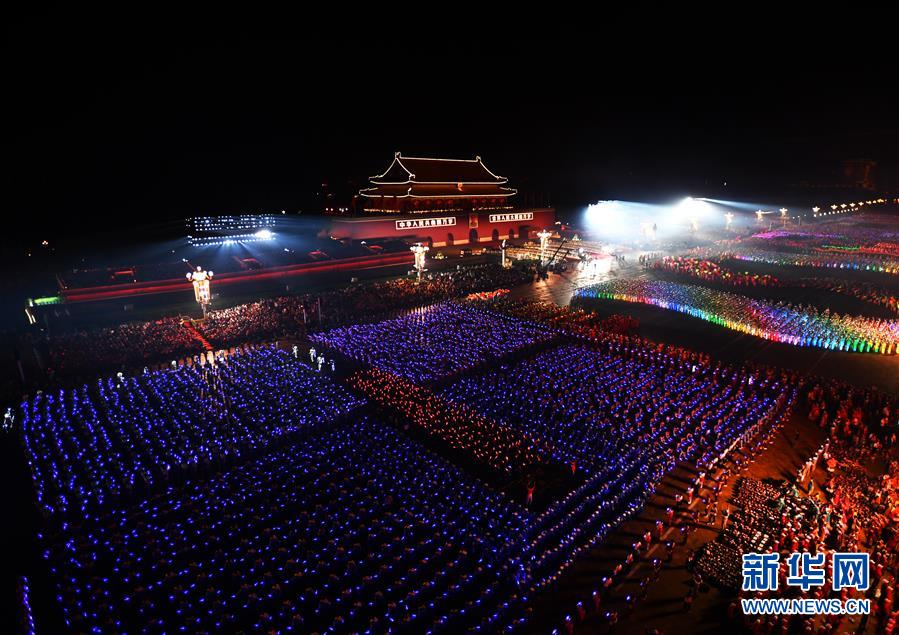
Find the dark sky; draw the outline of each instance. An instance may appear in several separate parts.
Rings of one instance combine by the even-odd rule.
[[[673,37],[649,44],[651,33],[624,36],[614,23],[586,36],[534,34],[501,26],[479,34],[453,27],[342,24],[336,15],[321,23],[266,15],[250,24],[240,16],[87,14],[81,8],[46,8],[9,17],[3,58],[8,130],[4,135],[4,208],[22,222],[21,232],[89,233],[112,223],[160,224],[200,213],[315,209],[317,191],[324,180],[337,189],[386,168],[394,152],[455,157],[482,156],[490,169],[509,177],[513,186],[569,210],[603,198],[654,200],[687,194],[773,195],[795,180],[828,178],[846,157],[874,158],[886,173],[899,165],[899,102],[891,91],[890,59],[871,47],[828,54],[819,47],[757,46],[733,36]]]

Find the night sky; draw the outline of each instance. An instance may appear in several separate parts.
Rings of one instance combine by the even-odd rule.
[[[165,227],[189,215],[282,210],[316,213],[321,182],[337,193],[352,191],[389,164],[393,153],[481,158],[522,192],[522,202],[547,200],[565,212],[604,198],[658,201],[690,194],[740,199],[775,198],[799,180],[833,181],[843,159],[860,157],[878,160],[880,181],[893,186],[899,181],[899,102],[890,91],[889,59],[870,49],[826,55],[801,44],[791,52],[727,54],[747,47],[729,34],[713,40],[708,34],[687,45],[684,37],[672,37],[647,52],[648,33],[623,38],[613,24],[589,37],[532,36],[517,29],[487,31],[481,38],[448,27],[412,38],[413,27],[343,25],[336,16],[320,24],[275,19],[250,26],[238,16],[126,16],[47,8],[13,16],[7,23],[4,54],[7,118],[4,182],[5,208],[23,224],[4,238],[85,235],[113,225]]]

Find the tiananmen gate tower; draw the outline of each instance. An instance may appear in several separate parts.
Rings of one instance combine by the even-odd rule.
[[[551,227],[555,221],[555,211],[550,208],[517,208],[512,200],[517,191],[508,186],[508,179],[493,172],[485,166],[480,157],[472,159],[456,159],[405,157],[398,151],[385,171],[369,178],[370,186],[360,190],[355,200],[356,216],[333,219],[331,234],[339,238],[361,239],[398,238],[440,246],[483,243],[505,239],[528,238],[541,229]]]

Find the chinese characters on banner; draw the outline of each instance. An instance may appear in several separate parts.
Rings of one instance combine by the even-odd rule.
[[[456,225],[456,217],[446,217],[444,218],[428,218],[404,220],[399,220],[395,221],[396,230],[408,230],[424,228],[451,226]]]
[[[494,223],[514,222],[523,221],[528,221],[533,220],[533,212],[521,212],[519,213],[492,214],[488,216],[489,222]]]

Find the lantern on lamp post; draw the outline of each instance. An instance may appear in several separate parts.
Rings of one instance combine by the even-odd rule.
[[[548,245],[548,241],[552,234],[550,231],[545,229],[537,233],[537,235],[540,240],[540,259],[541,265],[546,265],[546,253]]]
[[[425,255],[429,248],[428,246],[422,245],[421,243],[417,243],[409,249],[414,253],[414,267],[417,273],[417,279],[420,284],[423,271],[425,271]]]
[[[192,283],[194,290],[196,302],[201,306],[204,318],[206,317],[208,306],[211,301],[210,280],[213,276],[213,272],[203,270],[201,266],[197,266],[195,271],[186,274],[187,279]]]

